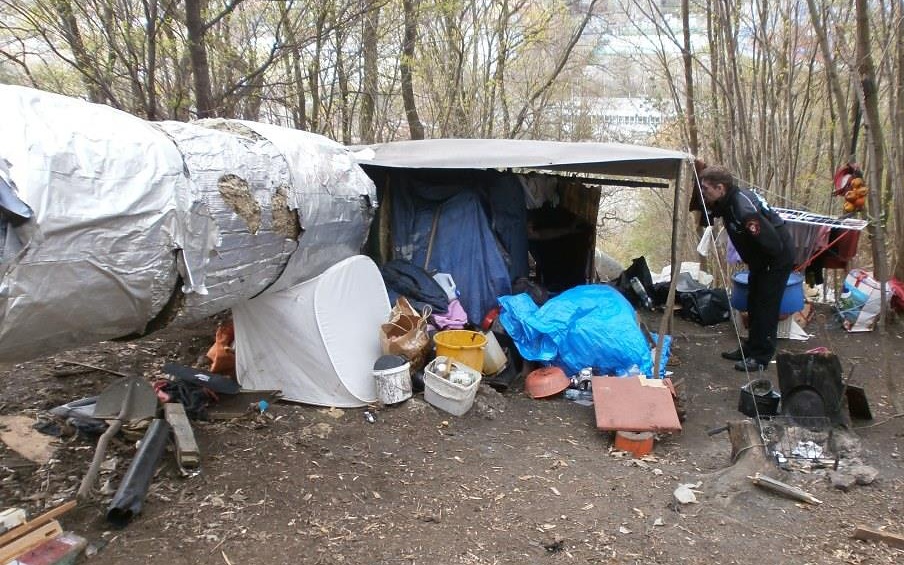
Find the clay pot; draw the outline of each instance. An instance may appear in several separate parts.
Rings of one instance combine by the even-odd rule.
[[[524,387],[527,395],[534,399],[551,397],[560,393],[569,387],[571,381],[565,374],[563,370],[557,367],[551,366],[537,369],[529,373],[526,378]]]

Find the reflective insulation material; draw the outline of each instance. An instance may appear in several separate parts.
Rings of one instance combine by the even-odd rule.
[[[0,114],[5,132],[0,138],[0,179],[0,362],[16,362],[112,338],[144,334],[174,321],[196,321],[269,290],[284,289],[320,274],[330,266],[357,253],[363,244],[376,201],[374,186],[343,146],[316,135],[263,124],[225,120],[150,123],[109,107],[26,88],[0,85]]]
[[[226,310],[238,302],[259,294],[280,276],[297,244],[296,238],[274,232],[273,203],[277,190],[288,191],[291,180],[287,161],[272,143],[243,126],[223,120],[205,120],[191,123],[163,122],[157,124],[175,143],[181,152],[196,195],[205,204],[198,210],[206,212],[206,217],[212,224],[208,233],[216,235],[212,242],[195,241],[203,245],[189,245],[184,248],[180,269],[183,273],[185,296],[176,314],[178,319],[195,320]],[[194,223],[201,224],[196,217]]]
[[[181,234],[177,193],[191,192],[179,150],[162,133],[143,120],[112,108],[22,87],[0,86],[0,112],[3,134],[0,138],[0,157],[8,163],[10,180],[16,195],[34,214],[20,225],[7,224],[8,231],[16,233],[20,248],[0,264],[0,361],[20,361],[93,342],[143,331],[146,325],[170,299],[178,281],[174,255]]]
[[[293,182],[287,207],[298,212],[302,233],[298,249],[292,256],[282,277],[265,292],[272,292],[282,290],[321,274],[329,267],[360,252],[372,219],[377,202],[375,185],[359,166],[346,147],[324,137],[306,132],[266,124],[242,121],[241,123],[268,139],[280,150],[288,161]]]

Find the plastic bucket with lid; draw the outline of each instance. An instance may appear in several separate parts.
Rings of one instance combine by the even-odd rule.
[[[373,374],[376,386],[377,398],[385,404],[396,404],[412,397],[412,381],[410,375],[410,363],[400,356],[392,355],[385,355],[380,357],[374,365]]]
[[[465,365],[479,372],[483,371],[484,353],[487,343],[487,339],[482,333],[466,330],[444,330],[436,333],[434,337],[436,348],[436,355],[448,357]]]

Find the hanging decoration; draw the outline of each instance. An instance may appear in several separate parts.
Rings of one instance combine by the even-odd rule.
[[[834,186],[833,195],[838,196],[843,196],[843,214],[848,215],[861,211],[864,207],[869,189],[864,182],[863,173],[858,164],[854,163],[848,163],[837,170],[834,176]]]

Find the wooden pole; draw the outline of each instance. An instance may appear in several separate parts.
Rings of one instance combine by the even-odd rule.
[[[677,168],[675,179],[675,194],[673,207],[671,255],[671,278],[665,307],[665,311],[660,323],[657,344],[655,351],[653,369],[654,377],[658,377],[659,373],[665,335],[671,330],[672,325],[677,281],[680,270],[680,251],[683,247],[685,229],[689,213],[686,195],[690,194],[694,178],[688,168],[693,165],[691,160],[680,162]]]

